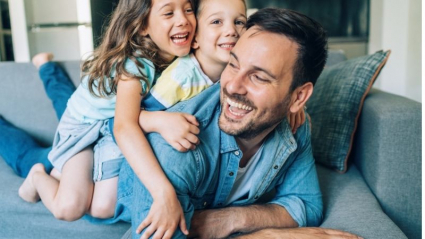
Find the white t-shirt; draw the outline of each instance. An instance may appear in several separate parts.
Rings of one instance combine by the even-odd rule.
[[[263,150],[263,146],[261,146],[257,152],[253,155],[246,166],[242,168],[239,167],[234,184],[230,193],[226,201],[226,205],[228,205],[238,200],[243,198],[247,198],[250,189],[253,181],[253,176],[255,172],[256,165],[257,165],[261,156]]]

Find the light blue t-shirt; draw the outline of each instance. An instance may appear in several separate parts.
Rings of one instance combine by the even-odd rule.
[[[98,120],[102,120],[114,117],[116,101],[116,95],[111,95],[107,98],[93,96],[90,92],[88,86],[88,76],[85,76],[77,89],[68,101],[67,108],[72,116],[76,119],[84,123],[90,123]],[[155,69],[152,62],[143,58],[136,58],[145,68],[139,68],[134,62],[129,59],[126,60],[125,65],[126,70],[137,77],[140,77],[142,72],[146,77],[150,86],[152,86],[155,78]],[[140,80],[141,86],[144,91],[148,88],[144,81]],[[115,77],[115,68],[111,72],[111,77]],[[99,92],[94,87],[94,92],[98,95]],[[105,86],[109,89],[109,84]]]

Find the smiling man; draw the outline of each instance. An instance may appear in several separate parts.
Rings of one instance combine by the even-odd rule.
[[[308,120],[293,135],[286,119],[289,112],[294,113],[303,108],[313,91],[313,86],[324,66],[327,56],[327,42],[324,30],[317,22],[301,14],[292,11],[280,9],[262,9],[250,17],[247,23],[247,29],[231,52],[231,60],[222,75],[220,84],[216,84],[192,99],[178,104],[168,111],[181,111],[195,115],[200,125],[200,132],[198,136],[201,142],[194,150],[184,153],[176,151],[158,134],[153,133],[147,136],[165,173],[175,188],[185,214],[186,222],[191,222],[191,236],[202,238],[219,238],[226,237],[234,233],[246,233],[267,228],[318,226],[322,218],[322,199],[310,143],[310,130]],[[123,163],[120,175],[116,216],[121,219],[132,221],[133,239],[142,236],[136,233],[136,229],[148,214],[153,199],[147,190],[134,174],[127,163]],[[260,197],[274,190],[274,196],[265,204],[258,204]],[[162,238],[163,231],[154,232],[148,226],[143,232]],[[186,237],[178,228],[172,237]]]

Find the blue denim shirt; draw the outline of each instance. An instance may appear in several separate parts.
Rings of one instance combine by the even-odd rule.
[[[218,120],[220,113],[220,84],[215,84],[192,99],[182,102],[167,110],[190,113],[196,117],[200,125],[200,132],[198,136],[201,142],[196,149],[185,153],[181,153],[174,149],[157,133],[148,134],[148,139],[159,162],[168,178],[175,188],[189,226],[194,210],[201,209],[224,207],[225,202],[232,188],[242,156],[242,152],[238,146],[234,137],[226,134],[219,129]],[[263,195],[274,189],[276,193],[269,203],[276,204],[284,207],[300,227],[307,226],[318,226],[322,219],[322,199],[310,143],[310,130],[308,121],[302,125],[294,137],[286,120],[280,124],[268,135],[263,144],[263,151],[254,176],[255,180],[247,198],[236,201],[229,206],[240,206],[254,204]],[[139,237],[134,231],[147,215],[152,202],[152,198],[147,190],[132,171],[126,161],[121,168],[118,187],[118,199],[114,221],[118,220],[131,221],[133,229],[133,238]],[[178,228],[174,235],[175,238],[185,237]]]

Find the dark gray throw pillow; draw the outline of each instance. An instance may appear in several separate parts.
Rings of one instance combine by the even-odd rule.
[[[370,55],[361,57],[345,61],[324,69],[315,86],[313,94],[307,104],[308,112],[311,117],[312,129],[312,146],[314,156],[317,162],[343,173],[347,170],[347,161],[351,150],[358,119],[363,105],[364,100],[378,75],[388,59],[391,51],[380,51]]]

